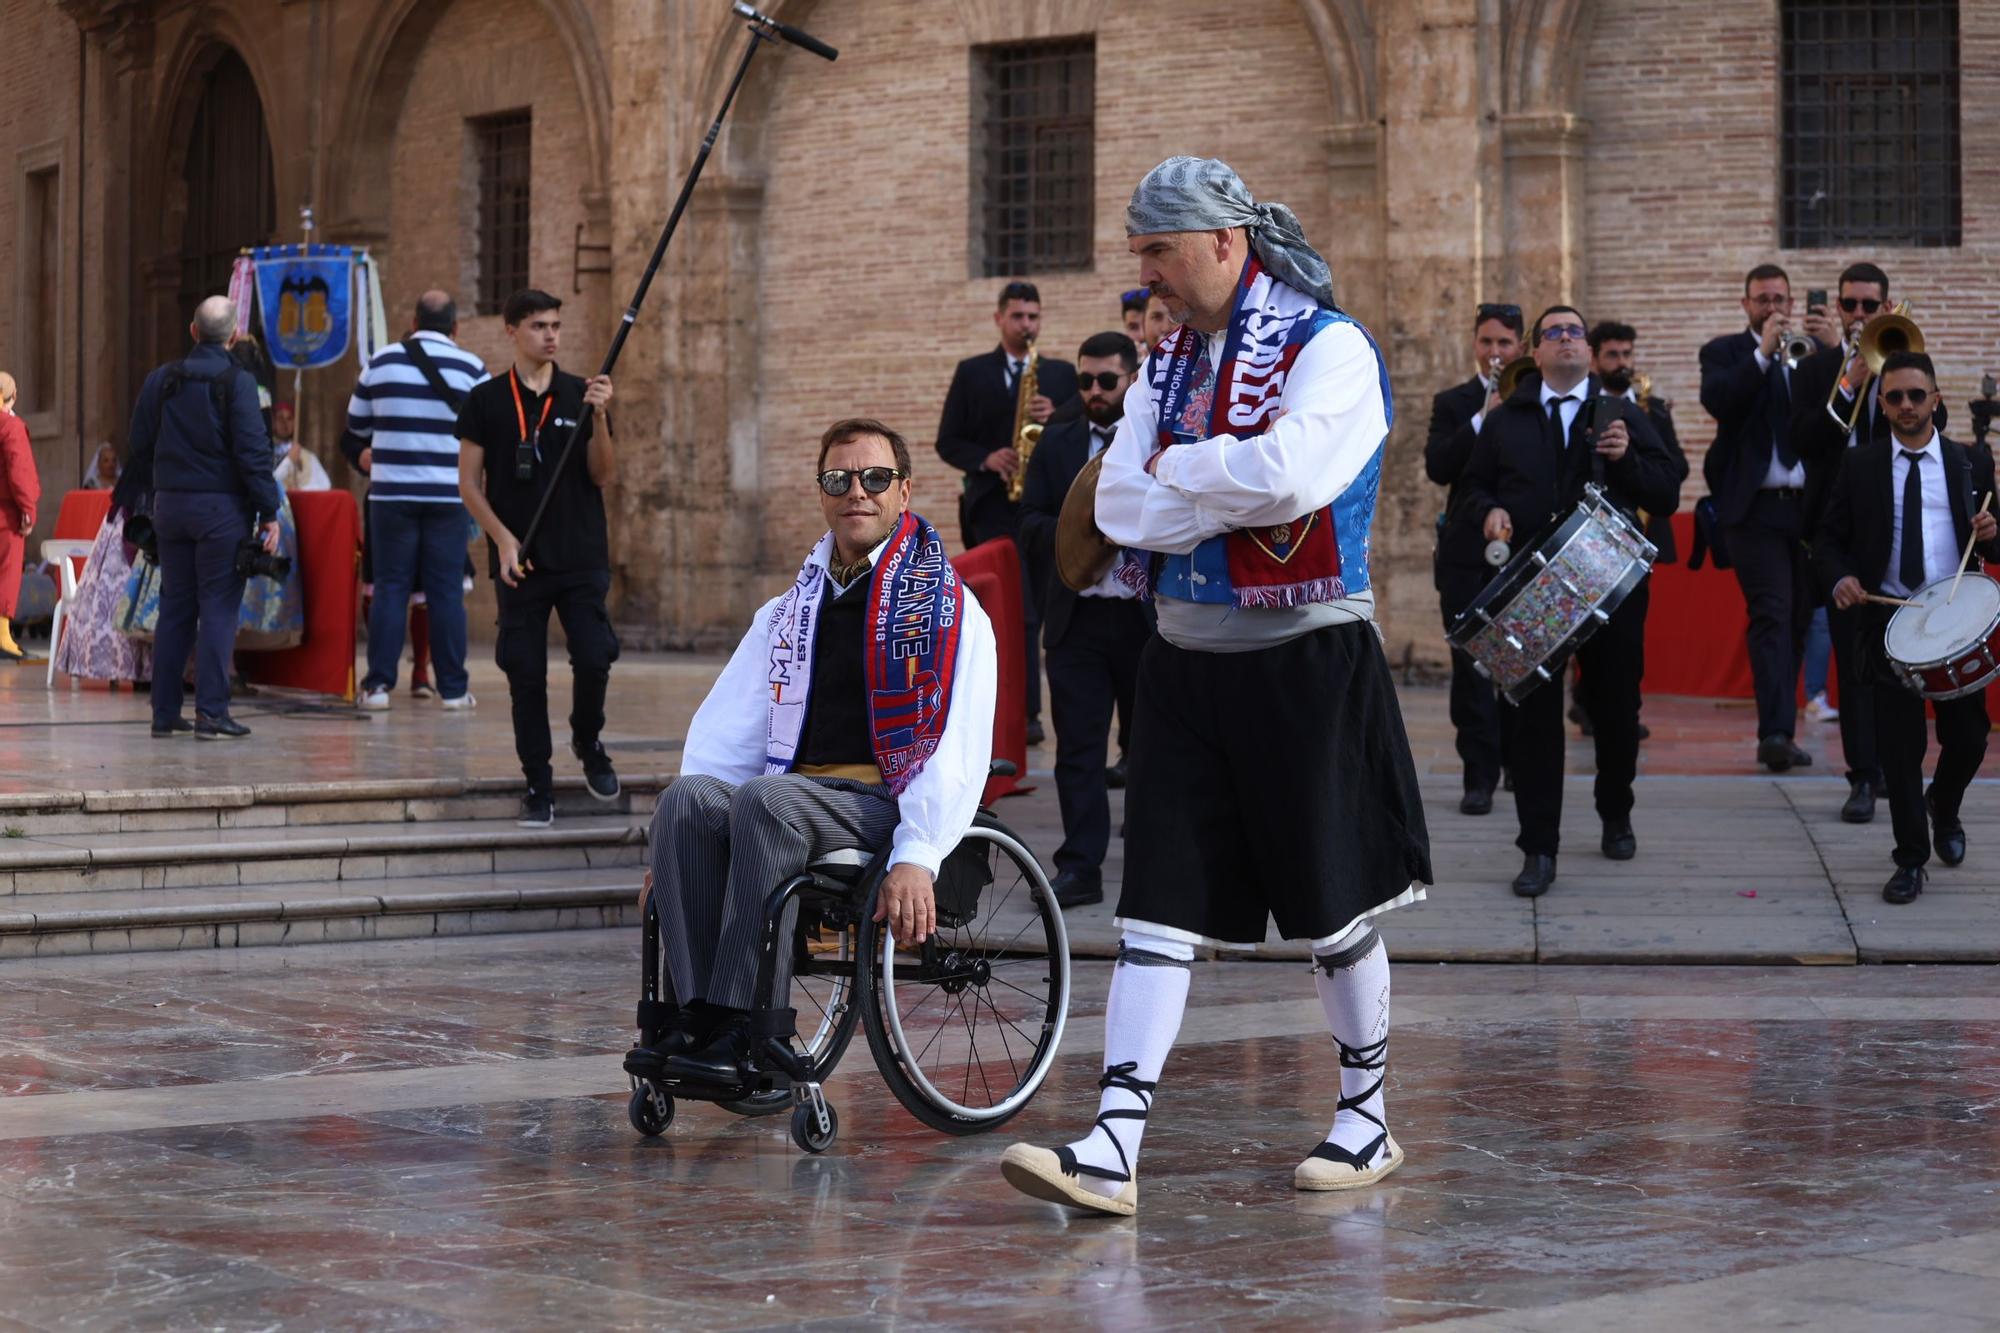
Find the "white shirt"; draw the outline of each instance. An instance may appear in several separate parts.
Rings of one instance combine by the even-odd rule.
[[[1789,468],[1782,465],[1775,442],[1765,476],[1760,485],[1760,489],[1803,489],[1806,484],[1806,475],[1802,461],[1796,462]],[[1754,328],[1749,330],[1761,340],[1753,350],[1756,363],[1761,371],[1767,374],[1774,360],[1762,351],[1761,337]],[[1791,369],[1787,366],[1781,371],[1789,391]]]
[[[997,647],[990,621],[968,587],[950,710],[938,747],[902,794],[889,864],[911,863],[935,875],[943,858],[961,842],[973,819],[989,776],[997,690]],[[768,742],[769,621],[781,598],[774,598],[759,609],[741,642],[694,716],[682,751],[681,776],[706,775],[737,786],[764,773]],[[879,560],[887,541],[870,553],[871,566]],[[826,582],[828,595],[836,595],[830,575]]]
[[[317,456],[310,450],[300,447],[298,464],[296,468],[292,466],[289,455],[292,441],[272,441],[277,460],[273,470],[274,478],[282,490],[315,491],[332,489],[330,478]]]
[[[1123,600],[1137,598],[1137,588],[1117,577],[1117,561],[1092,587],[1079,592],[1078,596]],[[1088,457],[1095,458],[1105,450],[1115,436],[1116,425],[1106,427],[1090,423],[1088,427],[1089,434]]]
[[[1906,447],[1899,441],[1891,440],[1891,541],[1882,590],[1889,595],[1906,597],[1917,591],[1900,583],[1903,524],[1903,495],[1911,466],[1919,467],[1922,496],[1921,523],[1924,547],[1924,580],[1926,584],[1950,577],[1956,572],[1960,555],[1958,538],[1947,488],[1939,437],[1935,429],[1915,464],[1907,456]]]
[[[1579,381],[1564,394],[1555,392],[1544,379],[1540,391],[1540,410],[1545,422],[1549,416],[1550,404],[1559,399],[1564,399],[1561,409],[1561,434],[1566,446],[1578,412],[1581,408],[1583,396],[1588,390],[1589,382],[1587,377]]]

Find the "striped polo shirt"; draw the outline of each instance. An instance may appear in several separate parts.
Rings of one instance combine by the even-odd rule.
[[[378,352],[362,374],[348,405],[348,430],[371,442],[370,500],[459,503],[457,409],[431,385],[400,342]],[[444,382],[462,395],[488,377],[482,362],[441,333],[420,330],[413,336],[421,341]]]

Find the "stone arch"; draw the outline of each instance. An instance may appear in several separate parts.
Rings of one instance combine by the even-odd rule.
[[[1596,0],[1514,0],[1503,20],[1502,47],[1503,83],[1503,112],[1517,114],[1580,113],[1582,92],[1582,58],[1597,10]]]
[[[328,162],[326,217],[339,234],[368,239],[382,231],[395,132],[414,70],[430,36],[450,6],[451,0],[387,0],[375,13],[360,42],[336,126]],[[556,33],[569,64],[584,116],[589,154],[589,192],[601,197],[607,189],[611,116],[609,72],[595,28],[583,0],[533,0]]]

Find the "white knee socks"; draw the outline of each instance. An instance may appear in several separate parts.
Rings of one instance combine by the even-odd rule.
[[[1106,1008],[1105,1072],[1098,1122],[1086,1137],[1066,1146],[1080,1169],[1077,1176],[1085,1187],[1109,1197],[1116,1196],[1135,1169],[1153,1089],[1179,1030],[1189,989],[1193,945],[1137,932],[1128,932],[1123,937]]]
[[[1379,1156],[1386,1131],[1382,1082],[1385,1075],[1390,1006],[1390,970],[1385,946],[1373,928],[1363,925],[1335,945],[1315,953],[1315,983],[1332,1036],[1339,1047],[1341,1101],[1325,1141],[1353,1156],[1363,1169]]]

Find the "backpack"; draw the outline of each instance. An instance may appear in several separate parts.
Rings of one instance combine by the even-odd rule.
[[[207,384],[210,402],[220,428],[226,452],[233,450],[232,409],[234,394],[234,384],[241,367],[232,360],[222,369],[212,374],[193,370],[184,359],[168,367],[163,378],[160,409],[163,416],[167,405],[175,399],[189,382]]]

